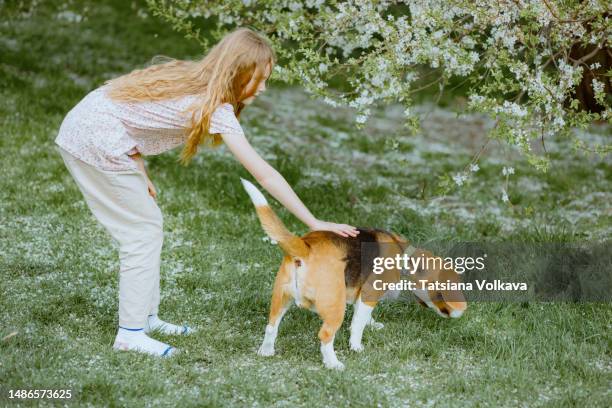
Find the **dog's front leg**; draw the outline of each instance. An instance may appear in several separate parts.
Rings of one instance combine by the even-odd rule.
[[[353,316],[351,324],[350,345],[351,349],[358,352],[363,351],[362,338],[363,332],[367,324],[378,324],[380,323],[373,322],[371,317],[372,311],[374,307],[362,302],[360,296],[355,303]]]

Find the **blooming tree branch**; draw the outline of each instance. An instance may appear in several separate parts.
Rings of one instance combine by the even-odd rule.
[[[554,137],[572,136],[571,127],[585,127],[596,119],[612,123],[612,110],[610,97],[612,70],[610,66],[587,65],[600,50],[609,50],[612,33],[609,4],[606,0],[590,0],[579,2],[558,2],[551,0],[418,0],[405,1],[373,0],[326,1],[322,0],[227,0],[223,1],[147,0],[153,13],[166,19],[177,29],[198,40],[206,47],[210,45],[195,27],[194,21],[201,17],[212,26],[212,36],[217,39],[236,26],[248,26],[268,35],[281,61],[273,75],[278,80],[301,83],[306,90],[333,106],[345,105],[357,109],[356,121],[360,126],[367,121],[373,106],[380,103],[400,102],[405,105],[407,125],[414,130],[418,129],[418,118],[412,113],[413,95],[435,85],[441,92],[450,81],[463,78],[469,83],[468,110],[486,113],[497,122],[488,137],[517,146],[532,164],[543,171],[549,166],[546,156],[532,152],[532,142]],[[593,77],[591,87],[600,112],[586,111],[573,93],[585,74],[585,68]],[[573,48],[589,46],[594,49],[577,59],[570,56]],[[608,154],[611,146],[597,146],[593,149],[601,154]]]

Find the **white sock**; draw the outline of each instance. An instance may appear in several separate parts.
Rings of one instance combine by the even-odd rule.
[[[146,335],[143,328],[137,329],[132,329],[124,328],[120,326],[114,343],[113,348],[117,350],[133,350],[148,353],[153,355],[166,357],[175,353],[176,349],[164,343],[151,338]]]
[[[160,319],[157,314],[153,314],[148,316],[147,322],[145,324],[144,331],[147,333],[154,330],[157,330],[165,334],[175,335],[179,334],[183,335],[187,335],[193,333],[194,329],[186,325],[182,326],[178,326],[164,321]]]

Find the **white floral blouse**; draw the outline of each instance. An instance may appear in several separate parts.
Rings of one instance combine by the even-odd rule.
[[[134,102],[113,102],[106,94],[107,86],[103,86],[87,94],[65,117],[60,127],[55,143],[79,159],[99,169],[113,171],[138,169],[136,162],[127,155],[139,152],[144,156],[159,154],[183,144],[187,138],[185,130],[190,120],[190,115],[186,110],[194,101],[194,95],[160,101]],[[218,106],[211,117],[209,134],[244,134],[235,114],[232,104],[226,103]]]

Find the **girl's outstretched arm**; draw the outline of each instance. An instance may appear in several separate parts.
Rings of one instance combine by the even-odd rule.
[[[258,182],[265,189],[299,219],[307,225],[312,230],[322,230],[331,231],[345,237],[350,236],[356,236],[359,232],[355,227],[344,224],[338,224],[319,220],[315,218],[291,188],[282,175],[266,162],[252,147],[246,138],[243,134],[229,134],[222,136],[225,143],[238,160]]]

